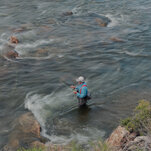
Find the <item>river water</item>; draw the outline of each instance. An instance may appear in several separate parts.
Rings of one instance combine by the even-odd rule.
[[[1,0],[0,5],[0,91],[0,148],[6,143],[13,128],[13,124],[16,118],[28,110],[32,112],[40,123],[43,129],[42,134],[54,143],[67,143],[72,140],[84,143],[102,138],[105,139],[119,123],[120,119],[129,116],[140,99],[145,99],[150,100],[151,96],[151,41],[151,1],[149,0],[90,0],[42,0],[23,1],[15,0]],[[86,77],[86,81],[89,89],[92,95],[92,100],[89,101],[89,106],[80,110],[77,106],[77,101],[68,85],[75,84],[74,79],[81,75]],[[18,45],[14,46],[19,55],[18,59],[9,59],[3,56],[10,47],[7,47],[10,36],[16,36],[20,41]],[[100,18],[108,22],[107,27],[101,27],[98,22]],[[113,41],[114,36],[122,41],[120,42]],[[70,11],[74,13],[71,15],[65,13]]]

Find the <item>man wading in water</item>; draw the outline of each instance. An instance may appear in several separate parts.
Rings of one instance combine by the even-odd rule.
[[[90,99],[90,96],[88,96],[88,91],[87,86],[85,82],[84,77],[80,76],[77,80],[76,78],[76,82],[78,82],[78,86],[77,87],[72,85],[71,87],[70,85],[71,88],[75,90],[75,91],[72,92],[75,94],[76,94],[79,102],[79,106],[83,106],[86,105],[88,99]]]

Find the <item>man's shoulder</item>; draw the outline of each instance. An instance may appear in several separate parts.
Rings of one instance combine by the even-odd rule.
[[[83,84],[83,88],[86,89],[87,89],[87,85],[85,84]]]
[[[85,83],[83,83],[83,86],[87,87],[87,84]]]

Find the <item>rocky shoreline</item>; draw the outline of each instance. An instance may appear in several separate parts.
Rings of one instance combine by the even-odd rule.
[[[34,116],[31,112],[28,112],[22,115],[15,121],[16,125],[14,126],[13,130],[9,136],[9,138],[8,143],[4,146],[3,151],[16,151],[18,148],[23,147],[27,148],[31,148],[35,146],[40,147],[44,147],[46,142],[48,140],[40,135],[41,130],[41,126],[40,125],[37,121]]]
[[[145,151],[150,151],[151,149],[151,141],[149,137],[147,136],[137,136],[137,134],[135,133],[131,133],[123,127],[119,126],[112,132],[112,133],[108,139],[106,140],[107,144],[111,147],[112,151],[137,151],[139,149],[145,149]]]
[[[22,115],[15,121],[16,125],[15,124],[14,129],[12,132],[9,137],[8,143],[4,146],[2,151],[15,151],[19,148],[22,147],[29,148],[38,147],[43,148],[47,148],[47,151],[48,149],[51,146],[45,143],[49,141],[49,140],[40,135],[41,130],[41,126],[40,125],[37,121],[34,116],[31,112],[28,112]],[[147,136],[136,136],[138,135],[134,132],[131,133],[125,128],[121,126],[118,126],[112,133],[106,141],[105,141],[111,149],[111,151],[134,151],[138,149],[138,148],[145,149],[147,150],[145,151],[150,151],[151,149],[151,141],[149,137]]]

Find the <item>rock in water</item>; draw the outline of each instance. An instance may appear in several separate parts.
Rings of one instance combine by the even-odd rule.
[[[110,40],[112,40],[114,42],[125,42],[123,40],[116,37],[111,37]]]
[[[14,29],[13,32],[22,32],[26,30],[26,28],[24,27],[19,27],[21,28]]]
[[[67,11],[69,12],[64,12],[63,15],[65,16],[69,16],[73,15],[73,12],[71,11]]]
[[[11,36],[10,38],[10,42],[13,43],[18,44],[19,42],[19,41],[15,36]]]
[[[18,123],[17,127],[24,133],[29,134],[31,134],[38,138],[40,138],[40,132],[41,128],[39,123],[35,120],[34,116],[30,113],[25,113],[27,114],[24,114],[20,117],[19,118],[17,122]]]
[[[15,119],[15,124],[14,128],[9,137],[8,144],[4,146],[3,150],[6,151],[16,151],[19,147],[23,147],[28,148],[35,145],[35,146],[39,145],[44,146],[44,141],[45,143],[46,139],[40,136],[40,134],[41,128],[39,123],[37,122],[32,113],[29,112],[22,115],[16,120]]]
[[[47,56],[48,55],[48,51],[50,51],[46,48],[47,49],[38,49],[36,53],[36,57]]]
[[[18,52],[15,51],[15,46],[13,44],[7,43],[4,45],[3,44],[2,50],[2,54],[1,52],[2,56],[6,57],[10,59],[15,59],[16,57],[20,57],[19,56]]]
[[[97,22],[99,26],[104,27],[108,26],[107,25],[107,23],[102,20],[103,19],[97,18],[96,21]]]
[[[4,55],[8,58],[13,59],[15,59],[17,57],[19,57],[19,54],[15,51],[13,50],[8,52]]]

